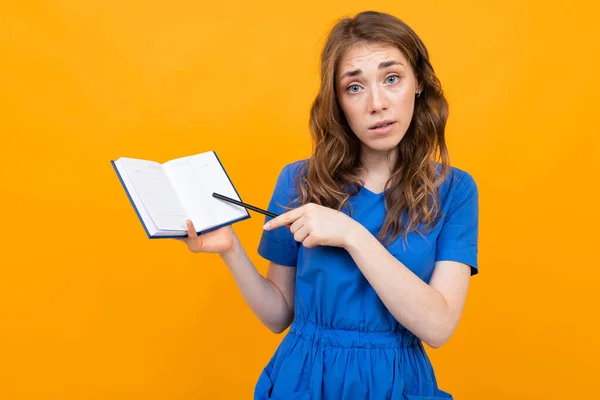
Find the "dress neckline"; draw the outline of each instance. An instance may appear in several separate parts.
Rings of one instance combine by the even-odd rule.
[[[364,186],[360,186],[361,190],[362,191],[363,191],[367,194],[373,196],[380,196],[384,194],[385,192],[385,190],[381,192],[377,193],[374,192],[370,190]]]

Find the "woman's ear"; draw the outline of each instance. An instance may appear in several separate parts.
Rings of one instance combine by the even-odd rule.
[[[420,83],[418,83],[416,89],[415,94],[418,98],[420,96],[422,91],[423,91],[423,85]]]

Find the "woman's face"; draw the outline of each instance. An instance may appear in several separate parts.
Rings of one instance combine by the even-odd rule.
[[[396,147],[404,136],[410,124],[414,108],[415,96],[420,90],[412,69],[402,52],[394,46],[362,43],[354,46],[345,54],[339,65],[336,82],[339,101],[351,129],[360,140],[363,147],[376,151],[387,151]]]

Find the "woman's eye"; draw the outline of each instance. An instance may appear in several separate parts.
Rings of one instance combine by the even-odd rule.
[[[352,85],[347,88],[347,90],[350,92],[355,93],[359,91],[360,90],[360,86],[358,85]]]
[[[390,76],[386,79],[388,83],[392,84],[397,82],[399,78],[399,77],[395,75],[391,75],[393,76]]]

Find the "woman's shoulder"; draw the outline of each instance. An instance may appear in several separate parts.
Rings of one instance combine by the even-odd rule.
[[[465,169],[459,168],[460,167],[449,165],[449,173],[444,182],[446,184],[452,185],[453,184],[460,184],[462,181],[462,184],[474,184],[475,182],[473,175]],[[436,167],[437,173],[441,172],[442,165],[438,162],[435,163]]]
[[[283,169],[288,171],[289,173],[296,174],[301,171],[304,166],[306,166],[310,158],[306,158],[297,160],[287,163],[283,168]]]
[[[301,159],[295,161],[287,162],[280,168],[276,182],[276,186],[279,190],[283,190],[288,191],[292,189],[298,181],[299,175],[305,169],[303,168],[308,160],[309,159]]]
[[[301,159],[289,162],[285,164],[281,170],[280,175],[281,177],[290,182],[291,182],[298,177],[298,175],[305,172],[305,168],[310,158],[304,158],[306,159]]]
[[[478,193],[477,183],[472,173],[471,173],[465,169],[454,166],[449,166],[449,172],[440,186],[440,192],[442,199],[451,200],[456,200],[460,198],[468,197]],[[436,170],[438,174],[441,172],[442,164],[436,162]]]

